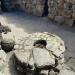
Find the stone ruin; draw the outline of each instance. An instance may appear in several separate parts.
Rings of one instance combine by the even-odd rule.
[[[42,16],[44,11],[44,8],[45,0],[41,1],[43,0],[22,0],[24,1],[20,0],[19,1],[17,0],[17,4],[21,7],[21,9],[28,13],[33,14],[37,16]]]
[[[63,23],[69,25],[73,25],[75,23],[74,19],[75,21],[75,0],[48,0],[48,4],[49,8],[48,10],[49,12],[48,17],[53,20],[57,21],[55,22]]]
[[[56,22],[61,24],[65,24],[71,26],[75,25],[75,0],[10,0],[12,1],[8,0],[1,0],[1,1],[3,4],[2,8],[3,6],[3,10],[4,8],[9,11],[14,10],[21,10],[34,15],[39,16],[48,16],[49,19]]]
[[[40,33],[41,32],[35,33],[30,34],[26,33],[22,36],[18,36],[18,37],[13,34],[13,32],[9,32],[9,30],[7,30],[6,29],[4,33],[2,30],[1,35],[1,39],[0,37],[1,41],[0,46],[1,46],[0,51],[0,75],[6,75],[6,73],[4,73],[4,71],[8,62],[7,59],[8,56],[11,51],[12,55],[10,56],[14,58],[8,59],[14,61],[11,63],[14,63],[10,66],[14,66],[14,69],[18,75],[75,75],[75,72],[69,67],[65,64],[64,54],[65,50],[65,46],[64,42],[61,38],[56,35],[46,32]],[[11,75],[11,73],[9,74]],[[7,34],[6,32],[7,31]]]

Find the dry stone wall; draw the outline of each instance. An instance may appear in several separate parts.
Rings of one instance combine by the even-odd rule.
[[[18,10],[16,9],[24,11],[31,14],[38,16],[43,16],[45,12],[47,14],[49,19],[57,22],[62,24],[66,24],[71,26],[75,24],[75,0],[10,0],[12,1],[8,0],[4,0],[6,8],[9,10],[15,9]]]
[[[17,0],[16,6],[20,8],[22,10],[28,13],[33,14],[38,16],[42,16],[44,11],[44,8],[45,0]]]
[[[41,16],[45,13],[43,12],[47,12],[48,9],[48,15],[49,19],[55,21],[59,23],[64,24],[71,26],[73,25],[75,18],[75,0],[47,0],[49,1],[45,0],[17,0],[17,4],[19,7],[20,8],[24,11],[28,13],[33,14],[37,16]],[[46,5],[47,2],[48,8]]]
[[[48,0],[48,8],[49,6],[48,12],[49,10],[48,16],[49,18],[56,21],[57,22],[66,24],[71,25],[72,25],[75,19],[75,0]]]

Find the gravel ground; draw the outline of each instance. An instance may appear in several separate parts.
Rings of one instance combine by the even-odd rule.
[[[50,22],[47,18],[48,17],[37,17],[26,14],[22,12],[11,12],[9,13],[4,13],[0,15],[0,20],[2,23],[11,27],[13,32],[15,33],[15,32],[19,34],[22,32],[24,32],[24,31],[28,33],[37,32],[48,32],[56,34],[62,38],[65,42],[65,44],[67,47],[67,49],[65,55],[66,58],[70,57],[74,58],[71,60],[70,59],[68,63],[71,68],[75,70],[75,63],[74,65],[75,61],[75,26],[74,28],[70,27],[63,25],[65,26],[55,24],[55,23]],[[12,75],[14,75],[13,73]]]

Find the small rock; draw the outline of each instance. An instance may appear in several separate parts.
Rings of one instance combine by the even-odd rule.
[[[34,48],[33,51],[33,55],[35,63],[38,68],[46,67],[47,66],[54,65],[55,63],[55,57],[49,52],[45,49],[38,48]]]
[[[57,75],[58,73],[53,71],[52,69],[49,73],[49,75]]]
[[[1,47],[5,52],[9,52],[13,49],[14,49],[15,42],[14,39],[14,35],[10,32],[6,34],[2,34]]]
[[[48,75],[49,71],[50,70],[41,70],[40,73],[42,75]]]

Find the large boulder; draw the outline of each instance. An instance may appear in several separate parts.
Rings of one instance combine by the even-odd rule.
[[[52,70],[55,72],[59,73],[60,69],[56,67],[59,67],[57,66],[63,64],[64,62],[64,57],[63,53],[65,52],[65,48],[63,40],[57,36],[53,34],[45,32],[46,33],[35,33],[29,34],[24,40],[23,38],[22,47],[23,45],[22,49],[18,50],[20,49],[14,51],[14,58],[15,66],[17,70],[18,71],[22,73],[22,74],[26,74],[29,75],[26,73],[34,74],[38,74],[38,75],[42,73],[46,73],[46,75]]]

